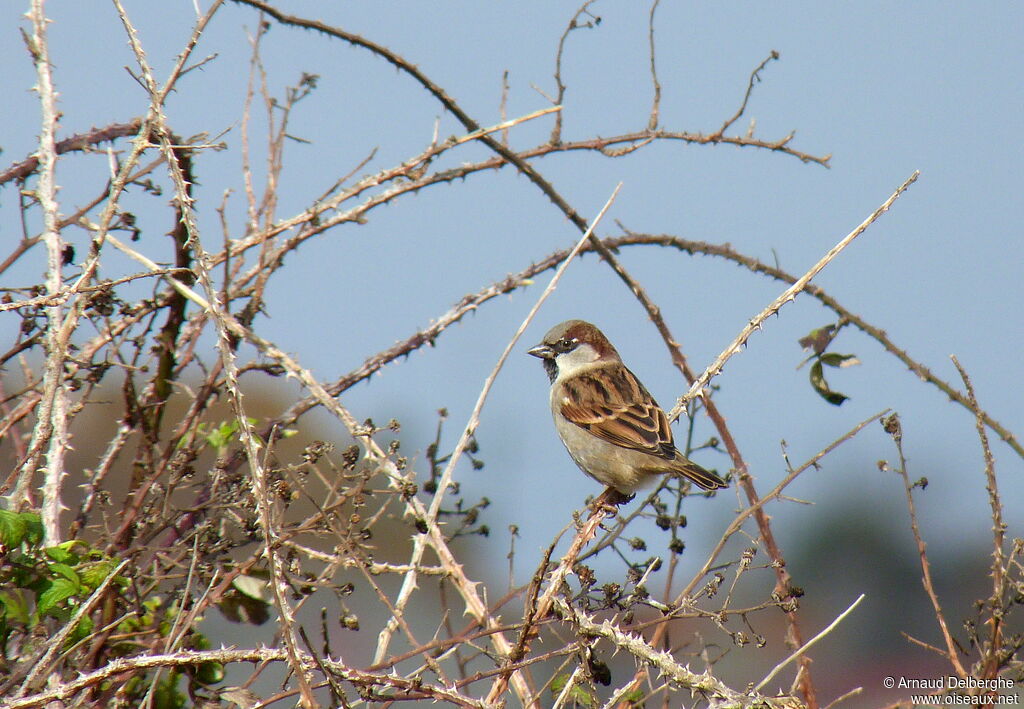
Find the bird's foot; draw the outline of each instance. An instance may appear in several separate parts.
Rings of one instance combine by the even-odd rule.
[[[620,506],[634,500],[635,494],[626,495],[613,488],[609,487],[594,502],[595,507],[603,510],[610,515],[616,515]]]

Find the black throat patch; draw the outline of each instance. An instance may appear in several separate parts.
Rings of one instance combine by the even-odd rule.
[[[551,383],[555,381],[558,375],[558,367],[553,357],[549,359],[542,359],[543,365]]]

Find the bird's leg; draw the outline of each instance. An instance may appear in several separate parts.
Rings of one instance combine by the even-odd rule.
[[[634,499],[635,495],[624,495],[614,488],[608,487],[594,502],[595,508],[600,508],[605,510],[608,514],[613,516],[617,514],[620,506],[629,502]]]

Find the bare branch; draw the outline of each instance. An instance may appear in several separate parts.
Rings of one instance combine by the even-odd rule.
[[[1003,519],[1002,506],[995,473],[995,461],[989,445],[984,417],[976,398],[970,378],[956,356],[951,356],[952,362],[957,369],[965,386],[967,397],[976,415],[976,426],[983,453],[985,467],[986,489],[988,493],[991,512],[993,540],[991,574],[993,582],[993,588],[989,604],[991,609],[989,634],[991,641],[982,659],[983,665],[982,676],[987,678],[996,677],[1001,665],[1000,650],[1002,646],[1003,620],[1005,613],[1004,597],[1007,591],[1005,580],[1006,564],[1004,549],[1006,525]]]
[[[115,123],[80,134],[75,135],[56,143],[54,147],[56,155],[61,155],[74,151],[87,151],[98,144],[137,134],[142,126],[142,118],[137,118],[127,123]],[[0,173],[0,186],[12,180],[23,180],[37,170],[41,161],[38,155],[34,155],[20,162],[15,164]]]
[[[838,616],[831,623],[795,652],[790,655],[784,660],[778,664],[755,686],[755,690],[759,691],[790,663],[794,660],[801,656],[822,638],[832,631],[838,624],[856,608],[865,597],[865,594],[861,593],[858,597],[849,607]]]
[[[650,71],[653,88],[653,93],[652,102],[648,124],[648,130],[652,131],[656,130],[658,125],[660,112],[661,86],[657,74],[655,55],[655,40],[654,23],[655,13],[659,4],[660,0],[653,0],[649,13],[648,28],[649,58],[650,56]]]
[[[966,677],[967,673],[959,658],[956,645],[949,631],[946,620],[932,582],[931,572],[926,550],[926,545],[921,536],[917,521],[912,492],[914,486],[910,481],[902,446],[902,426],[898,416],[895,412],[882,421],[884,428],[893,438],[899,458],[899,467],[896,471],[903,480],[912,533],[917,546],[922,574],[922,584],[931,602],[935,616],[946,644],[945,656],[959,677]]]
[[[724,122],[722,126],[713,136],[720,139],[726,131],[744,114],[756,83],[760,82],[760,73],[767,65],[771,61],[778,60],[780,56],[777,51],[772,50],[768,57],[763,60],[756,69],[752,72],[749,80],[747,89],[742,102],[735,114]]]

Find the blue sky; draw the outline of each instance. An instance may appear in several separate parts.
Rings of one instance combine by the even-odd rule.
[[[739,105],[751,71],[774,49],[781,55],[763,71],[745,114],[731,130],[775,141],[794,130],[793,148],[833,158],[829,169],[758,149],[658,143],[619,160],[588,153],[549,156],[535,165],[585,217],[594,215],[620,180],[624,188],[599,232],[617,235],[616,219],[629,229],[721,243],[799,275],[870,213],[916,169],[922,177],[890,210],[814,281],[942,377],[962,389],[948,355],[955,353],[970,373],[983,408],[1013,431],[1021,432],[1024,271],[1020,55],[1024,9],[1017,3],[871,3],[699,4],[663,2],[656,14],[657,62],[662,89],[661,126],[671,130],[713,132]],[[301,247],[272,284],[258,330],[324,379],[332,379],[444,313],[455,301],[578,239],[575,229],[526,179],[506,170],[427,190],[373,213],[366,225],[340,227]],[[901,413],[911,474],[930,478],[918,512],[939,566],[965,548],[984,549],[990,538],[980,450],[972,416],[917,379],[873,341],[848,328],[833,348],[859,355],[861,366],[829,372],[831,384],[852,398],[840,407],[827,406],[810,389],[797,338],[835,318],[804,295],[769,321],[717,380],[716,398],[762,492],[785,476],[779,441],[800,462],[870,415],[888,407]],[[608,268],[589,255],[572,266],[494,385],[478,434],[485,470],[457,472],[468,498],[489,496],[491,529],[507,541],[507,524],[520,526],[524,555],[538,551],[598,487],[573,468],[548,421],[546,380],[537,361],[522,354],[553,324],[574,316],[598,323],[666,409],[685,388],[638,303]],[[289,217],[376,149],[362,175],[402,161],[428,145],[438,121],[440,136],[464,132],[420,86],[368,53],[303,31],[274,26],[263,43],[269,87],[279,95],[304,72],[319,74],[318,88],[293,113],[291,132],[309,143],[288,143],[278,215]],[[498,123],[502,72],[509,70],[509,116],[545,108],[553,90],[555,44],[576,7],[570,3],[289,3],[288,11],[345,27],[399,52],[439,83],[482,125]],[[440,407],[448,407],[450,445],[498,356],[550,276],[542,275],[535,286],[491,302],[437,340],[341,398],[358,418],[403,420],[403,450],[420,466]],[[229,150],[203,153],[197,164],[200,221],[209,244],[221,243],[215,208],[229,188],[228,217],[235,237],[244,229],[239,130],[254,10],[230,4],[217,16],[195,55],[218,57],[185,77],[168,103],[168,118],[179,135],[218,134]],[[647,6],[600,1],[591,7],[602,23],[570,35],[564,60],[566,140],[640,130],[646,123],[652,93],[647,66]],[[621,261],[647,288],[695,368],[701,370],[784,286],[715,259],[634,247],[622,251]],[[61,137],[144,113],[148,98],[123,67],[134,63],[112,7],[101,3],[49,3],[55,80],[61,95]],[[903,553],[909,536],[900,481],[877,470],[878,459],[895,459],[891,444],[876,424],[797,482],[791,493],[814,506],[786,503],[771,510],[783,551],[841,513],[893,532]],[[5,106],[0,109],[0,145],[5,165],[33,152],[38,127],[33,68],[16,32],[24,7],[6,3],[0,16]],[[165,76],[195,21],[192,2],[126,2],[157,75]],[[58,175],[65,214],[94,194],[107,174],[106,158],[101,154],[63,160]],[[703,550],[716,540],[736,504],[733,490],[689,504],[688,548]],[[1022,460],[991,435],[1012,536],[1024,525]],[[156,260],[169,258],[164,211],[138,217],[150,234],[139,246]],[[0,232],[11,249],[20,232],[15,190],[0,190]],[[546,139],[550,117],[512,130],[513,147],[530,147]],[[22,271],[4,275],[4,288],[34,282],[46,264],[39,248]],[[483,157],[483,147],[468,146],[444,160],[451,165]],[[343,436],[339,425],[312,414],[319,436]],[[697,461],[724,469],[726,456],[704,451]],[[19,321],[11,314],[0,321],[4,336],[13,340]],[[697,420],[696,440],[713,435],[707,420]],[[84,234],[66,234],[85,253]]]

